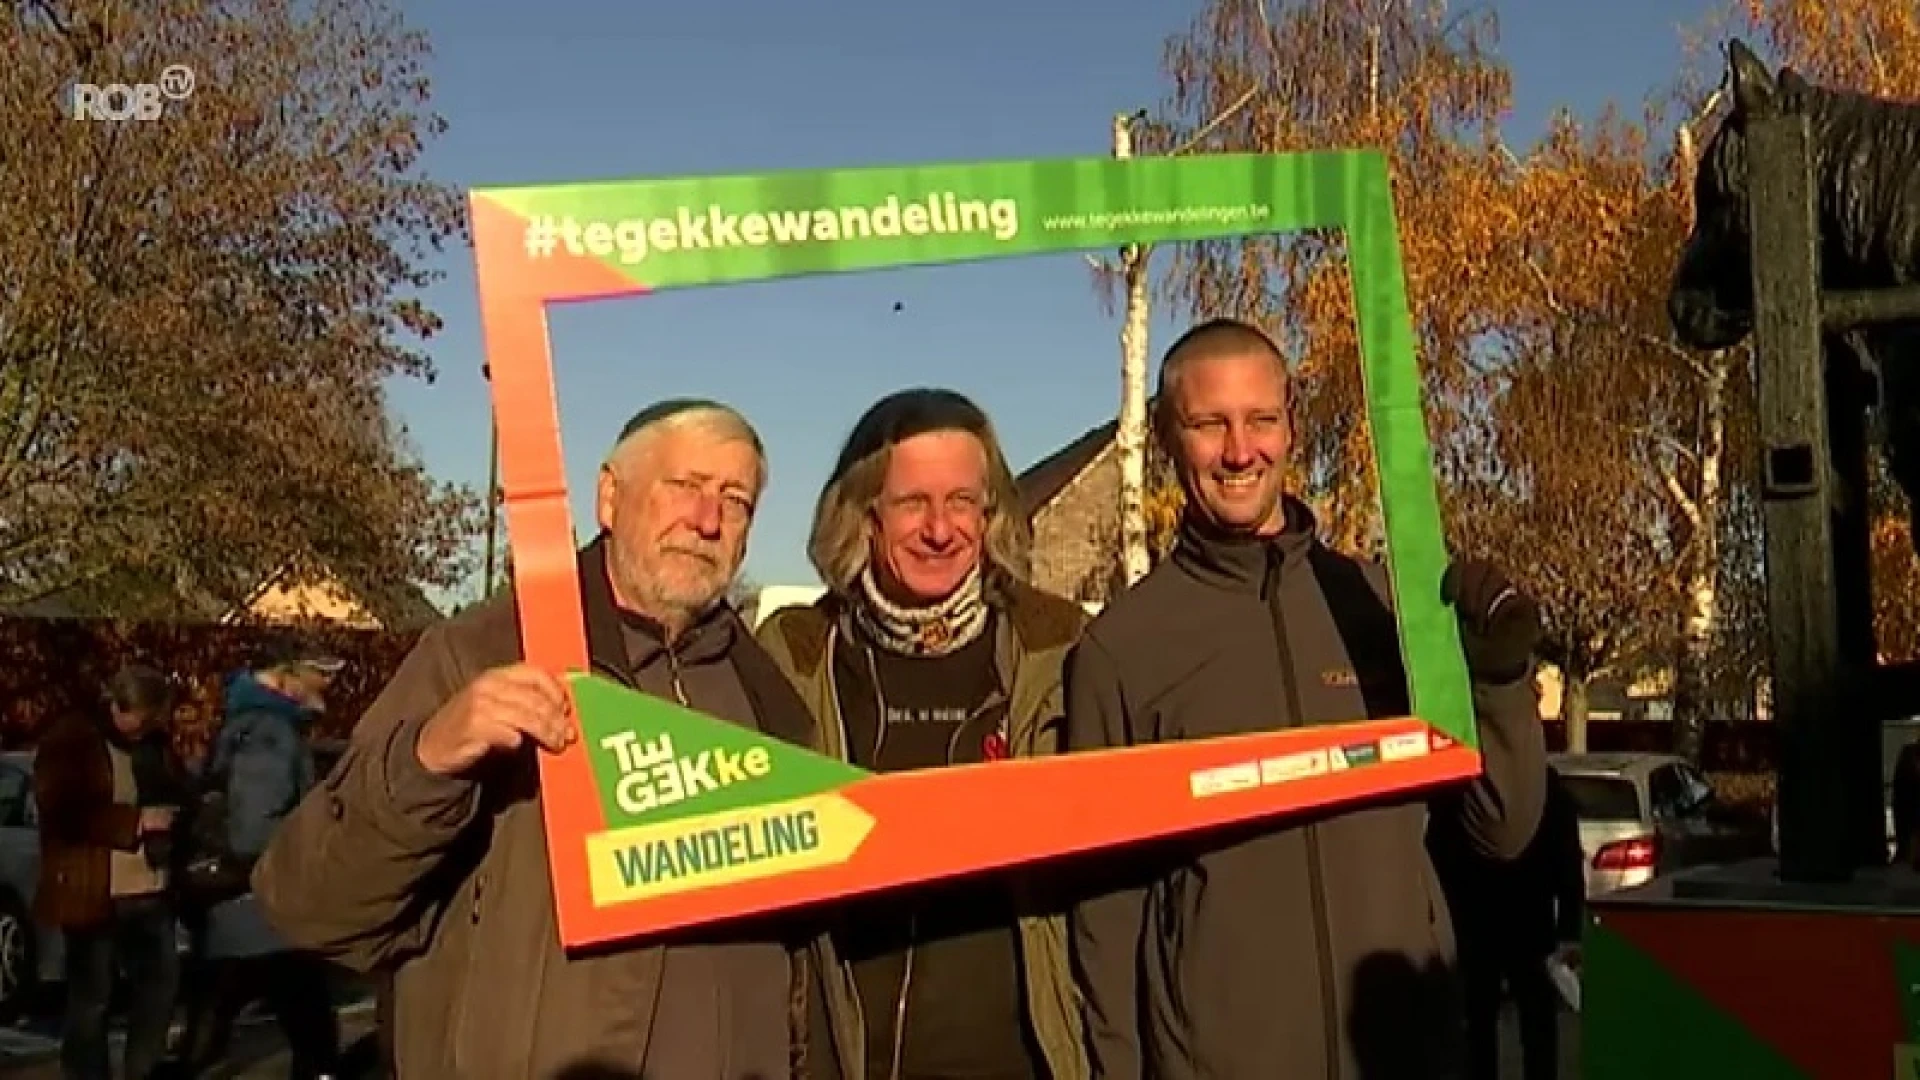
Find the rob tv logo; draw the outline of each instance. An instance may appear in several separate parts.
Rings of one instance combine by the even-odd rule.
[[[103,84],[75,83],[71,91],[71,114],[74,119],[93,121],[157,120],[164,114],[167,103],[183,101],[193,94],[196,74],[186,65],[174,64],[162,71],[157,82],[132,84],[114,83]]]

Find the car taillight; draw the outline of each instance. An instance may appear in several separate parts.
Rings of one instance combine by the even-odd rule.
[[[1658,856],[1658,842],[1655,836],[1642,836],[1603,845],[1593,856],[1592,863],[1593,869],[1614,871],[1650,869],[1655,866]]]

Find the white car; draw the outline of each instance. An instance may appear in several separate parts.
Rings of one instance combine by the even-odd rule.
[[[59,931],[35,925],[31,915],[39,871],[40,845],[37,813],[32,791],[32,751],[0,754],[0,1021],[15,1018],[37,986],[59,981],[64,964]]]
[[[1758,812],[1747,813],[1721,805],[1704,776],[1684,758],[1668,754],[1632,752],[1549,755],[1549,761],[1560,775],[1576,811],[1586,866],[1587,896],[1642,885],[1656,876],[1689,867],[1761,857],[1767,853],[1766,825]]]

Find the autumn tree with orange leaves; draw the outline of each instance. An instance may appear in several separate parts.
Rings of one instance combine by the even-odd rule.
[[[385,410],[386,380],[434,374],[420,342],[440,325],[418,296],[439,277],[426,260],[465,231],[460,193],[420,175],[421,154],[443,125],[427,108],[426,42],[386,4],[361,0],[215,5],[185,0],[11,0],[0,4],[0,208],[11,227],[0,230],[0,606],[58,596],[86,612],[174,618],[231,607],[268,574],[290,564],[320,564],[344,580],[450,586],[460,579],[475,525],[473,495],[435,483]],[[147,82],[174,63],[196,73],[192,94],[152,121],[82,122],[71,116],[66,86]]]
[[[1791,67],[1815,82],[1878,96],[1910,100],[1920,98],[1920,7],[1903,0],[1737,0],[1731,13],[1733,25],[1751,35],[1754,43],[1772,62]]]
[[[1673,194],[1649,166],[1646,127],[1608,119],[1590,135],[1565,121],[1524,161],[1501,144],[1494,125],[1508,104],[1508,73],[1495,54],[1491,17],[1361,0],[1318,0],[1268,10],[1250,0],[1216,0],[1166,52],[1174,87],[1163,137],[1174,142],[1255,85],[1263,89],[1248,108],[1213,132],[1218,149],[1274,152],[1353,145],[1387,147],[1438,474],[1454,545],[1499,560],[1540,596],[1550,629],[1548,653],[1580,687],[1591,677],[1637,663],[1671,635],[1676,610],[1675,545],[1686,542],[1670,501],[1689,414],[1686,388],[1667,377],[1661,300],[1646,283],[1662,279],[1683,230]],[[1378,551],[1377,491],[1362,399],[1348,275],[1338,236],[1307,235],[1196,244],[1177,255],[1169,291],[1193,316],[1234,313],[1267,325],[1294,358],[1298,433],[1293,483],[1316,507],[1332,544],[1366,554]],[[1354,64],[1327,65],[1327,56],[1356,57]]]
[[[1173,92],[1142,146],[1145,153],[1187,144],[1205,127],[1201,150],[1279,152],[1354,146],[1388,146],[1405,258],[1442,473],[1455,474],[1473,459],[1471,354],[1489,329],[1486,304],[1503,221],[1488,209],[1499,204],[1503,170],[1494,130],[1510,94],[1508,71],[1490,53],[1491,21],[1483,14],[1441,16],[1427,7],[1365,0],[1320,0],[1268,9],[1256,0],[1214,0],[1164,52]],[[1363,400],[1347,263],[1337,234],[1302,233],[1181,245],[1163,282],[1165,295],[1195,319],[1230,314],[1265,326],[1295,362],[1294,403],[1297,425],[1293,486],[1313,506],[1332,545],[1369,554],[1380,548],[1377,486]]]
[[[1650,169],[1647,127],[1608,113],[1584,129],[1567,116],[1559,116],[1540,146],[1514,165],[1507,271],[1519,277],[1501,297],[1502,353],[1489,367],[1485,412],[1491,446],[1457,488],[1451,534],[1462,547],[1499,558],[1539,599],[1547,629],[1542,653],[1561,671],[1569,745],[1584,747],[1587,685],[1604,674],[1630,678],[1673,641],[1690,532],[1670,493],[1692,459],[1685,436],[1696,417],[1692,382],[1673,370],[1676,354],[1659,332],[1665,305],[1643,282],[1657,278],[1682,227],[1672,190]]]
[[[1173,91],[1143,149],[1184,145],[1205,129],[1204,150],[1277,152],[1350,146],[1383,146],[1389,153],[1436,462],[1453,543],[1498,558],[1540,596],[1549,624],[1548,651],[1574,687],[1597,674],[1673,670],[1677,746],[1696,754],[1708,715],[1748,716],[1765,636],[1749,348],[1702,356],[1676,346],[1665,312],[1666,286],[1691,221],[1691,173],[1724,103],[1687,71],[1674,109],[1629,120],[1612,111],[1585,125],[1563,116],[1537,148],[1511,153],[1493,132],[1510,92],[1490,16],[1363,0],[1214,0],[1164,53]],[[1360,389],[1347,272],[1337,235],[1212,241],[1178,251],[1164,292],[1195,318],[1234,313],[1266,325],[1294,359],[1299,443],[1292,482],[1316,506],[1331,543],[1360,553],[1378,550],[1377,497]],[[1816,80],[1886,95],[1920,97],[1920,11],[1881,1],[1738,0],[1734,28]],[[1920,645],[1920,617],[1904,614],[1920,570],[1888,505],[1874,532],[1881,637],[1891,654]],[[1178,493],[1158,492],[1149,503],[1168,524],[1178,516]]]

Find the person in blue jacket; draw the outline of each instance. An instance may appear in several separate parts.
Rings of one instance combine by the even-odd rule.
[[[235,673],[226,684],[224,718],[207,756],[202,776],[204,790],[221,789],[226,795],[228,845],[235,858],[249,864],[264,851],[280,823],[317,781],[309,729],[344,661],[293,637],[268,640],[247,669]],[[318,956],[292,949],[266,920],[253,893],[248,891],[206,908],[200,951],[201,971],[190,1003],[180,1057],[188,1075],[197,1075],[225,1057],[237,1013],[253,1001],[264,1001],[275,1016],[291,1051],[294,1080],[315,1080],[338,1072],[339,1036],[327,965]]]

